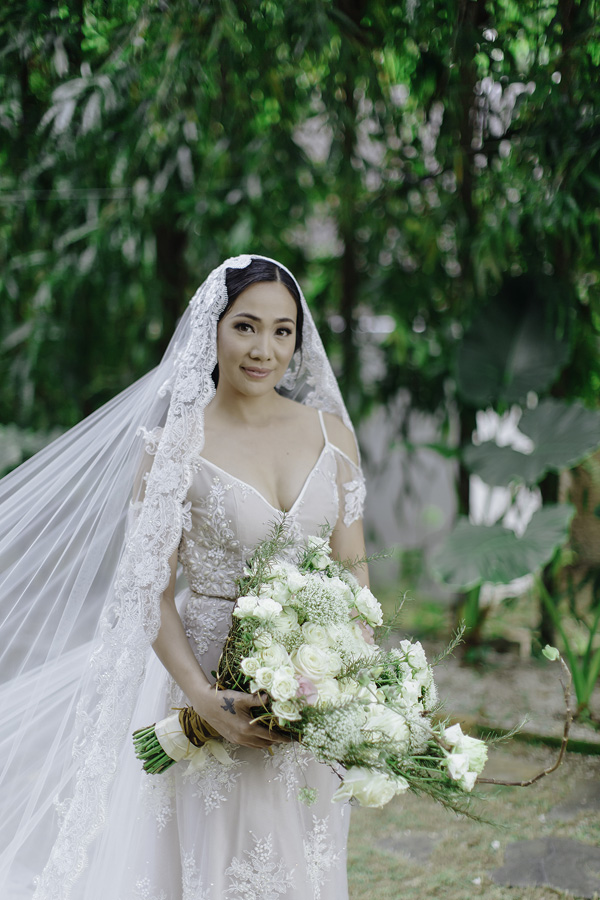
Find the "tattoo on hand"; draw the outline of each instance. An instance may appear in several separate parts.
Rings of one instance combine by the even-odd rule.
[[[229,712],[235,716],[236,713],[234,706],[234,700],[229,698],[224,698],[224,702],[221,706],[224,710]]]

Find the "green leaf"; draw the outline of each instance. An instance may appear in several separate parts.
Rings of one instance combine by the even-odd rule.
[[[481,526],[471,524],[466,517],[462,517],[435,554],[432,560],[433,571],[440,580],[462,590],[469,590],[484,582],[496,584],[507,584],[517,578],[538,570],[550,560],[558,548],[565,543],[574,509],[570,504],[546,505],[534,514],[524,535],[519,537],[501,525]]]
[[[559,659],[560,654],[557,648],[547,644],[542,650],[542,654],[550,661],[555,661]]]
[[[530,391],[541,393],[553,384],[569,356],[570,346],[558,333],[553,324],[553,310],[560,308],[561,298],[558,285],[547,276],[538,275],[534,277],[528,275],[508,280],[501,291],[485,308],[464,336],[456,356],[456,376],[459,393],[465,401],[479,409],[502,402],[507,404],[524,401]]]
[[[600,444],[600,412],[587,409],[577,402],[569,403],[549,398],[540,403],[534,410],[525,410],[519,423],[519,430],[533,440],[534,448],[529,455],[507,447],[499,447],[491,442],[466,448],[463,454],[463,460],[466,467],[488,484],[505,486],[516,480],[531,485],[538,483],[548,471],[559,471],[574,466],[592,453]]]

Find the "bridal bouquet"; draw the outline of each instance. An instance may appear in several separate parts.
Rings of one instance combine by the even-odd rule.
[[[217,669],[217,688],[264,693],[269,699],[253,712],[265,724],[298,740],[320,761],[334,767],[342,779],[334,800],[355,799],[360,805],[381,807],[395,795],[410,789],[429,794],[451,808],[462,809],[460,797],[471,790],[486,761],[487,747],[482,741],[463,735],[459,725],[448,727],[432,718],[438,700],[433,675],[420,643],[403,639],[395,649],[383,650],[374,641],[374,629],[383,624],[380,604],[368,588],[361,586],[347,567],[332,559],[326,538],[312,537],[291,562],[281,560],[290,543],[281,527],[255,551],[238,585],[240,593],[233,612],[233,622]],[[193,760],[209,748],[225,763],[226,752],[216,732],[189,707],[153,726],[134,733],[135,751],[149,773],[161,772],[180,759]],[[305,799],[310,800],[310,788],[304,790]]]

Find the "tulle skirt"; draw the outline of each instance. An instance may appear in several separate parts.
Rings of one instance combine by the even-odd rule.
[[[147,775],[134,754],[131,740],[123,744],[110,791],[106,815],[72,891],[73,900],[260,900],[347,900],[346,846],[350,812],[348,804],[331,803],[340,779],[330,768],[316,762],[298,744],[279,744],[272,752],[225,744],[231,762],[225,765],[208,752],[199,767],[182,761],[161,775]],[[60,817],[60,810],[49,809],[19,854],[11,872],[7,900],[32,900],[35,877],[44,867]],[[132,720],[132,730],[164,718],[183,698],[156,657],[150,653],[144,682]],[[231,603],[205,598],[207,616],[225,627],[231,612]],[[207,648],[199,647],[197,655],[206,673],[216,669],[222,642],[211,642]],[[57,792],[74,775],[72,761],[47,775],[56,780]],[[300,800],[297,792],[307,786],[317,790],[316,801],[310,806]],[[80,648],[77,664],[82,665],[86,648]],[[69,682],[68,664],[65,660],[64,681]],[[55,704],[60,704],[60,689],[56,690]],[[53,717],[49,714],[45,728],[49,728]]]

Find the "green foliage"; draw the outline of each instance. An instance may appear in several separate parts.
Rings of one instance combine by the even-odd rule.
[[[234,252],[255,249],[279,257],[301,274],[355,416],[408,386],[416,407],[445,410],[461,336],[489,300],[507,295],[520,272],[534,282],[540,307],[553,291],[564,316],[548,339],[547,379],[562,367],[563,392],[593,404],[600,384],[597,344],[600,331],[597,202],[600,178],[595,71],[598,41],[597,3],[583,1],[574,5],[496,2],[397,5],[367,0],[353,6],[333,0],[231,3],[134,0],[54,5],[8,0],[0,14],[5,49],[0,57],[2,163],[0,235],[7,252],[1,271],[3,355],[1,365],[0,417],[32,428],[71,424],[156,363],[189,296],[214,263]],[[522,390],[513,370],[504,386],[503,403]],[[557,340],[568,344],[551,358],[550,349]],[[390,317],[382,332],[373,315]],[[339,316],[335,331],[327,327],[329,316]]]
[[[570,522],[575,510],[570,504],[545,505],[534,514],[523,535],[519,537],[514,532],[498,523],[491,526],[480,526],[471,524],[466,517],[459,519],[458,523],[434,556],[433,566],[440,579],[462,590],[471,590],[486,582],[494,584],[507,584],[520,577],[539,570],[552,559],[556,552],[567,540]]]
[[[461,342],[456,359],[456,373],[458,392],[465,402],[477,408],[496,407],[525,402],[530,391],[540,395],[553,385],[572,352],[568,337],[560,327],[560,317],[564,316],[563,304],[567,298],[556,280],[542,274],[507,279],[496,297],[482,309]]]

